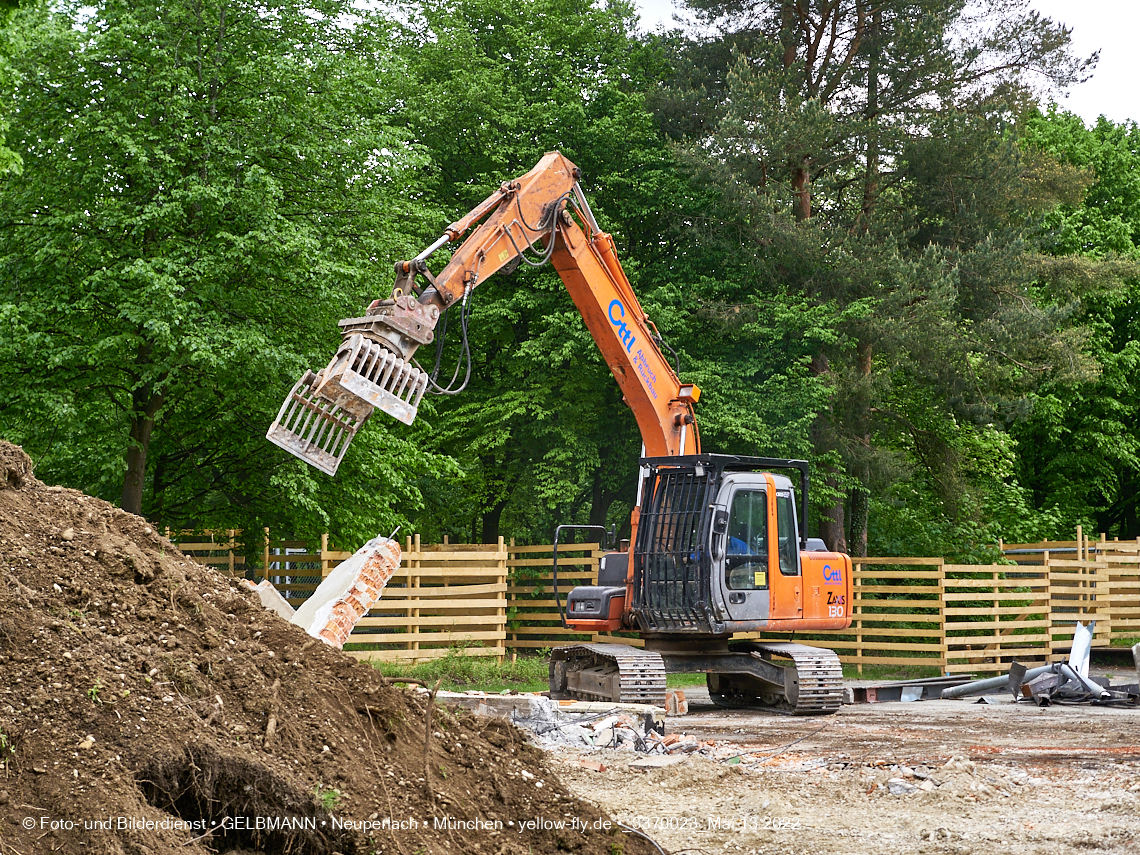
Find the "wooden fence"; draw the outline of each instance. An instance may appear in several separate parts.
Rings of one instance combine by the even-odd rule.
[[[856,666],[927,666],[942,673],[1006,671],[1010,661],[1050,661],[1067,653],[1076,621],[1096,620],[1095,645],[1140,641],[1140,541],[1089,541],[1079,533],[1076,541],[1003,545],[1008,564],[952,565],[939,558],[853,558],[852,626],[839,632],[795,632],[794,639],[836,649],[844,663]],[[520,546],[502,541],[492,545],[421,544],[418,538],[406,538],[401,568],[388,585],[380,602],[358,625],[346,650],[358,658],[422,661],[450,654],[502,657],[576,641],[615,640],[641,646],[640,638],[576,633],[561,626],[551,572],[552,545]],[[246,563],[237,531],[209,535],[174,535],[183,552],[226,573],[269,579],[297,606],[333,568],[352,553],[331,548],[326,534],[318,545],[292,540],[274,540],[265,532],[258,547],[260,561]],[[567,591],[576,584],[596,584],[599,544],[562,545],[559,556],[558,587],[563,608]],[[788,633],[754,633],[750,637],[776,639],[794,637]]]

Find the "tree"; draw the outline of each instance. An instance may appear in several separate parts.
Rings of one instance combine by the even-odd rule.
[[[955,434],[954,426],[1006,419],[1041,375],[1074,353],[1080,339],[1067,322],[1076,311],[1071,287],[1055,269],[1036,262],[1025,236],[1025,221],[1080,191],[1081,175],[1015,147],[1009,118],[1034,100],[1039,89],[1069,86],[1087,74],[1095,59],[1073,56],[1067,29],[1028,10],[1020,0],[974,7],[958,0],[833,0],[817,2],[691,0],[688,4],[714,35],[679,45],[679,65],[690,88],[707,67],[701,97],[662,94],[662,117],[690,134],[683,142],[692,165],[721,190],[736,212],[723,226],[740,235],[739,246],[756,258],[758,287],[835,308],[836,328],[812,356],[812,372],[832,390],[813,427],[815,457],[825,468],[821,533],[833,547],[865,553],[871,501],[908,465],[943,465],[957,458],[946,453],[915,455],[918,444]],[[901,406],[914,399],[904,391],[920,385],[931,387],[946,430],[929,431]],[[1053,277],[1042,288],[1034,278]]]
[[[1140,265],[1140,129],[1134,121],[1117,125],[1102,117],[1089,129],[1079,117],[1053,106],[1045,113],[1034,111],[1023,120],[1025,144],[1092,173],[1090,186],[1082,199],[1053,210],[1043,225],[1045,246],[1063,262],[1086,273],[1107,268],[1126,281],[1123,288],[1105,289],[1084,302],[1080,318],[1090,333],[1084,350],[1101,366],[1098,375],[1081,384],[1046,383],[1035,395],[1032,416],[1013,428],[1021,450],[1018,475],[1030,494],[1029,506],[1037,511],[1054,511],[1064,532],[1081,523],[1092,530],[1124,538],[1140,537],[1140,507],[1136,496],[1140,487],[1140,433],[1135,415],[1140,405],[1140,389],[1136,380],[1140,366]]]
[[[345,462],[351,470],[366,461],[376,468],[357,481],[320,482],[300,463],[265,443],[264,432],[293,380],[306,367],[321,367],[336,347],[336,319],[357,312],[387,278],[388,260],[412,247],[421,206],[404,201],[402,182],[420,160],[391,122],[393,78],[401,72],[389,48],[390,25],[339,0],[244,2],[184,0],[152,6],[109,0],[95,5],[68,3],[43,18],[26,17],[26,49],[16,59],[11,141],[26,167],[0,187],[0,224],[3,234],[0,310],[4,327],[0,429],[27,444],[47,475],[119,500],[124,508],[172,525],[276,523],[314,529],[332,520],[355,537],[402,518],[420,502],[411,481],[419,471],[437,469],[432,457],[374,425]],[[361,501],[360,489],[380,492],[370,504]]]

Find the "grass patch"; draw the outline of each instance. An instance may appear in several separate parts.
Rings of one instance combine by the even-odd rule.
[[[548,675],[549,651],[538,650],[518,657],[514,662],[506,661],[499,663],[492,657],[463,656],[451,650],[444,657],[416,665],[397,662],[372,662],[374,666],[390,679],[397,681],[402,677],[420,680],[432,686],[438,680],[442,680],[440,688],[447,691],[483,691],[491,693],[513,690],[520,692],[539,692],[548,690]],[[705,685],[705,675],[699,674],[667,674],[667,687],[674,688]]]
[[[397,680],[401,677],[413,678],[432,685],[438,680],[442,680],[440,688],[449,691],[463,691],[476,690],[490,692],[513,690],[521,692],[538,692],[548,689],[548,651],[543,651],[519,656],[514,663],[508,660],[500,663],[493,657],[464,656],[450,650],[446,656],[416,665],[397,662],[373,662],[374,666],[390,679]]]
[[[885,681],[918,679],[941,676],[942,672],[939,666],[902,665],[882,664],[868,664],[863,666],[863,672],[859,674],[857,665],[845,663],[842,667],[844,677],[848,679],[861,680],[880,680]]]
[[[696,673],[692,674],[684,673],[667,674],[666,685],[670,688],[684,688],[694,686],[700,686],[702,687],[706,685],[706,678],[704,673]]]

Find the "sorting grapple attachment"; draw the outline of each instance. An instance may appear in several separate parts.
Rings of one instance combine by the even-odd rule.
[[[328,366],[318,374],[307,372],[292,389],[266,435],[269,440],[330,475],[334,475],[347,448],[358,429],[377,408],[407,424],[413,423],[428,381],[425,373],[380,345],[357,334],[346,339]]]
[[[323,398],[364,419],[376,408],[409,425],[415,420],[419,404],[426,390],[428,378],[425,373],[381,345],[356,333],[345,340],[329,365],[322,373],[317,391]]]
[[[334,475],[352,438],[364,420],[322,397],[315,389],[321,376],[308,371],[294,386],[266,435],[267,439],[328,474]]]

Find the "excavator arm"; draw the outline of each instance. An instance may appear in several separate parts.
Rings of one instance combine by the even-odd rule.
[[[414,259],[396,264],[396,282],[390,299],[374,301],[364,316],[340,321],[344,340],[330,364],[319,373],[307,372],[294,387],[266,437],[329,474],[334,474],[352,437],[376,408],[410,424],[432,379],[411,360],[419,347],[433,342],[436,326],[448,308],[463,302],[481,282],[498,271],[523,263],[553,263],[635,416],[648,457],[662,457],[700,453],[699,438],[692,409],[701,392],[696,386],[682,383],[656,343],[656,331],[636,297],[615,253],[612,236],[600,230],[578,185],[580,170],[558,152],[549,152],[530,172],[504,185],[464,217],[448,226],[443,235]],[[434,277],[426,265],[429,255],[446,244],[457,244],[449,263]],[[529,259],[537,247],[539,262]]]

